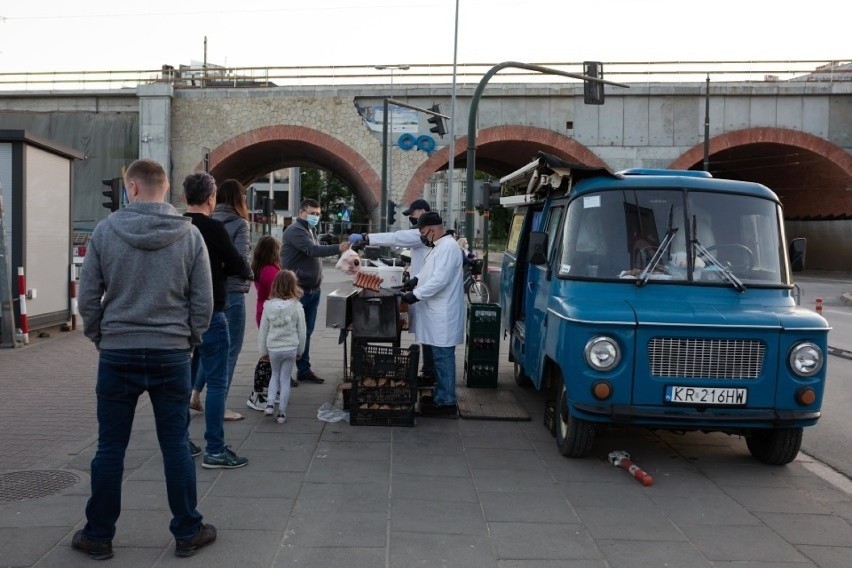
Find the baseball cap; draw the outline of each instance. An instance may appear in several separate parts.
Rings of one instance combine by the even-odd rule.
[[[443,224],[443,220],[437,212],[430,212],[425,213],[418,218],[417,228],[420,228],[430,226],[437,226]]]
[[[427,212],[431,211],[430,205],[426,200],[422,199],[418,199],[413,201],[407,209],[401,213],[406,216],[410,216],[413,211],[421,209],[427,211]]]

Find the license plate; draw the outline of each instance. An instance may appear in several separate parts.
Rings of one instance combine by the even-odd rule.
[[[684,386],[667,386],[665,394],[665,402],[675,404],[708,405],[745,405],[747,400],[747,389],[743,388],[690,387]]]

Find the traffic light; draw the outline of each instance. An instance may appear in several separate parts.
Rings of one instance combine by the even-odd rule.
[[[387,208],[388,209],[387,222],[388,226],[393,225],[396,220],[396,212],[397,204],[392,201],[388,201]]]
[[[429,131],[437,134],[442,137],[447,133],[443,118],[439,116],[431,115],[427,118],[427,122],[434,125],[430,129]],[[439,103],[431,106],[428,110],[433,112],[440,113],[440,107]]]
[[[604,84],[598,82],[584,81],[584,104],[600,105],[604,105]],[[603,63],[594,61],[584,61],[583,66],[584,70],[583,74],[587,76],[596,78],[603,79]]]
[[[102,179],[102,184],[109,188],[101,193],[110,200],[102,202],[102,206],[114,212],[120,208],[121,200],[121,190],[122,182],[121,178],[113,178],[109,179]]]
[[[500,205],[501,189],[499,182],[487,182],[482,184],[483,192],[483,210],[489,211],[494,207]]]

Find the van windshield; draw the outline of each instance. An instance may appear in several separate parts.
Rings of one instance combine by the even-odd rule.
[[[570,202],[566,219],[558,273],[559,277],[577,277],[601,279],[637,280],[649,266],[644,278],[647,282],[674,281],[732,285],[731,274],[745,285],[786,285],[788,281],[781,244],[779,207],[771,201],[749,196],[669,189],[644,189],[624,191],[607,191],[582,195]],[[664,243],[662,254],[654,256]]]

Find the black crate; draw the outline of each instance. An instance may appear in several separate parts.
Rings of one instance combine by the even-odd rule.
[[[466,338],[466,351],[470,354],[475,354],[478,356],[490,356],[498,357],[500,350],[500,338],[498,334],[481,334],[475,335],[469,334]]]
[[[401,410],[359,409],[354,404],[350,410],[350,424],[354,426],[401,426],[410,427],[415,425],[414,410],[414,406]]]
[[[545,404],[545,409],[543,422],[545,427],[551,435],[555,437],[556,433],[556,400],[548,400]]]
[[[379,380],[383,379],[395,381],[405,380],[410,387],[416,387],[417,374],[419,361],[420,346],[415,344],[407,348],[390,347],[367,344],[358,344],[353,347],[353,354],[352,373],[354,381],[362,380],[368,378]]]
[[[364,385],[362,380],[355,380],[352,385],[350,400],[350,405],[358,405],[363,403],[372,404],[376,403],[381,404],[408,404],[413,405],[416,400],[417,392],[416,386],[397,386],[393,387],[387,386],[374,386]]]
[[[473,334],[490,333],[499,334],[501,322],[501,305],[492,303],[471,303],[468,307],[467,330],[469,334]]]

